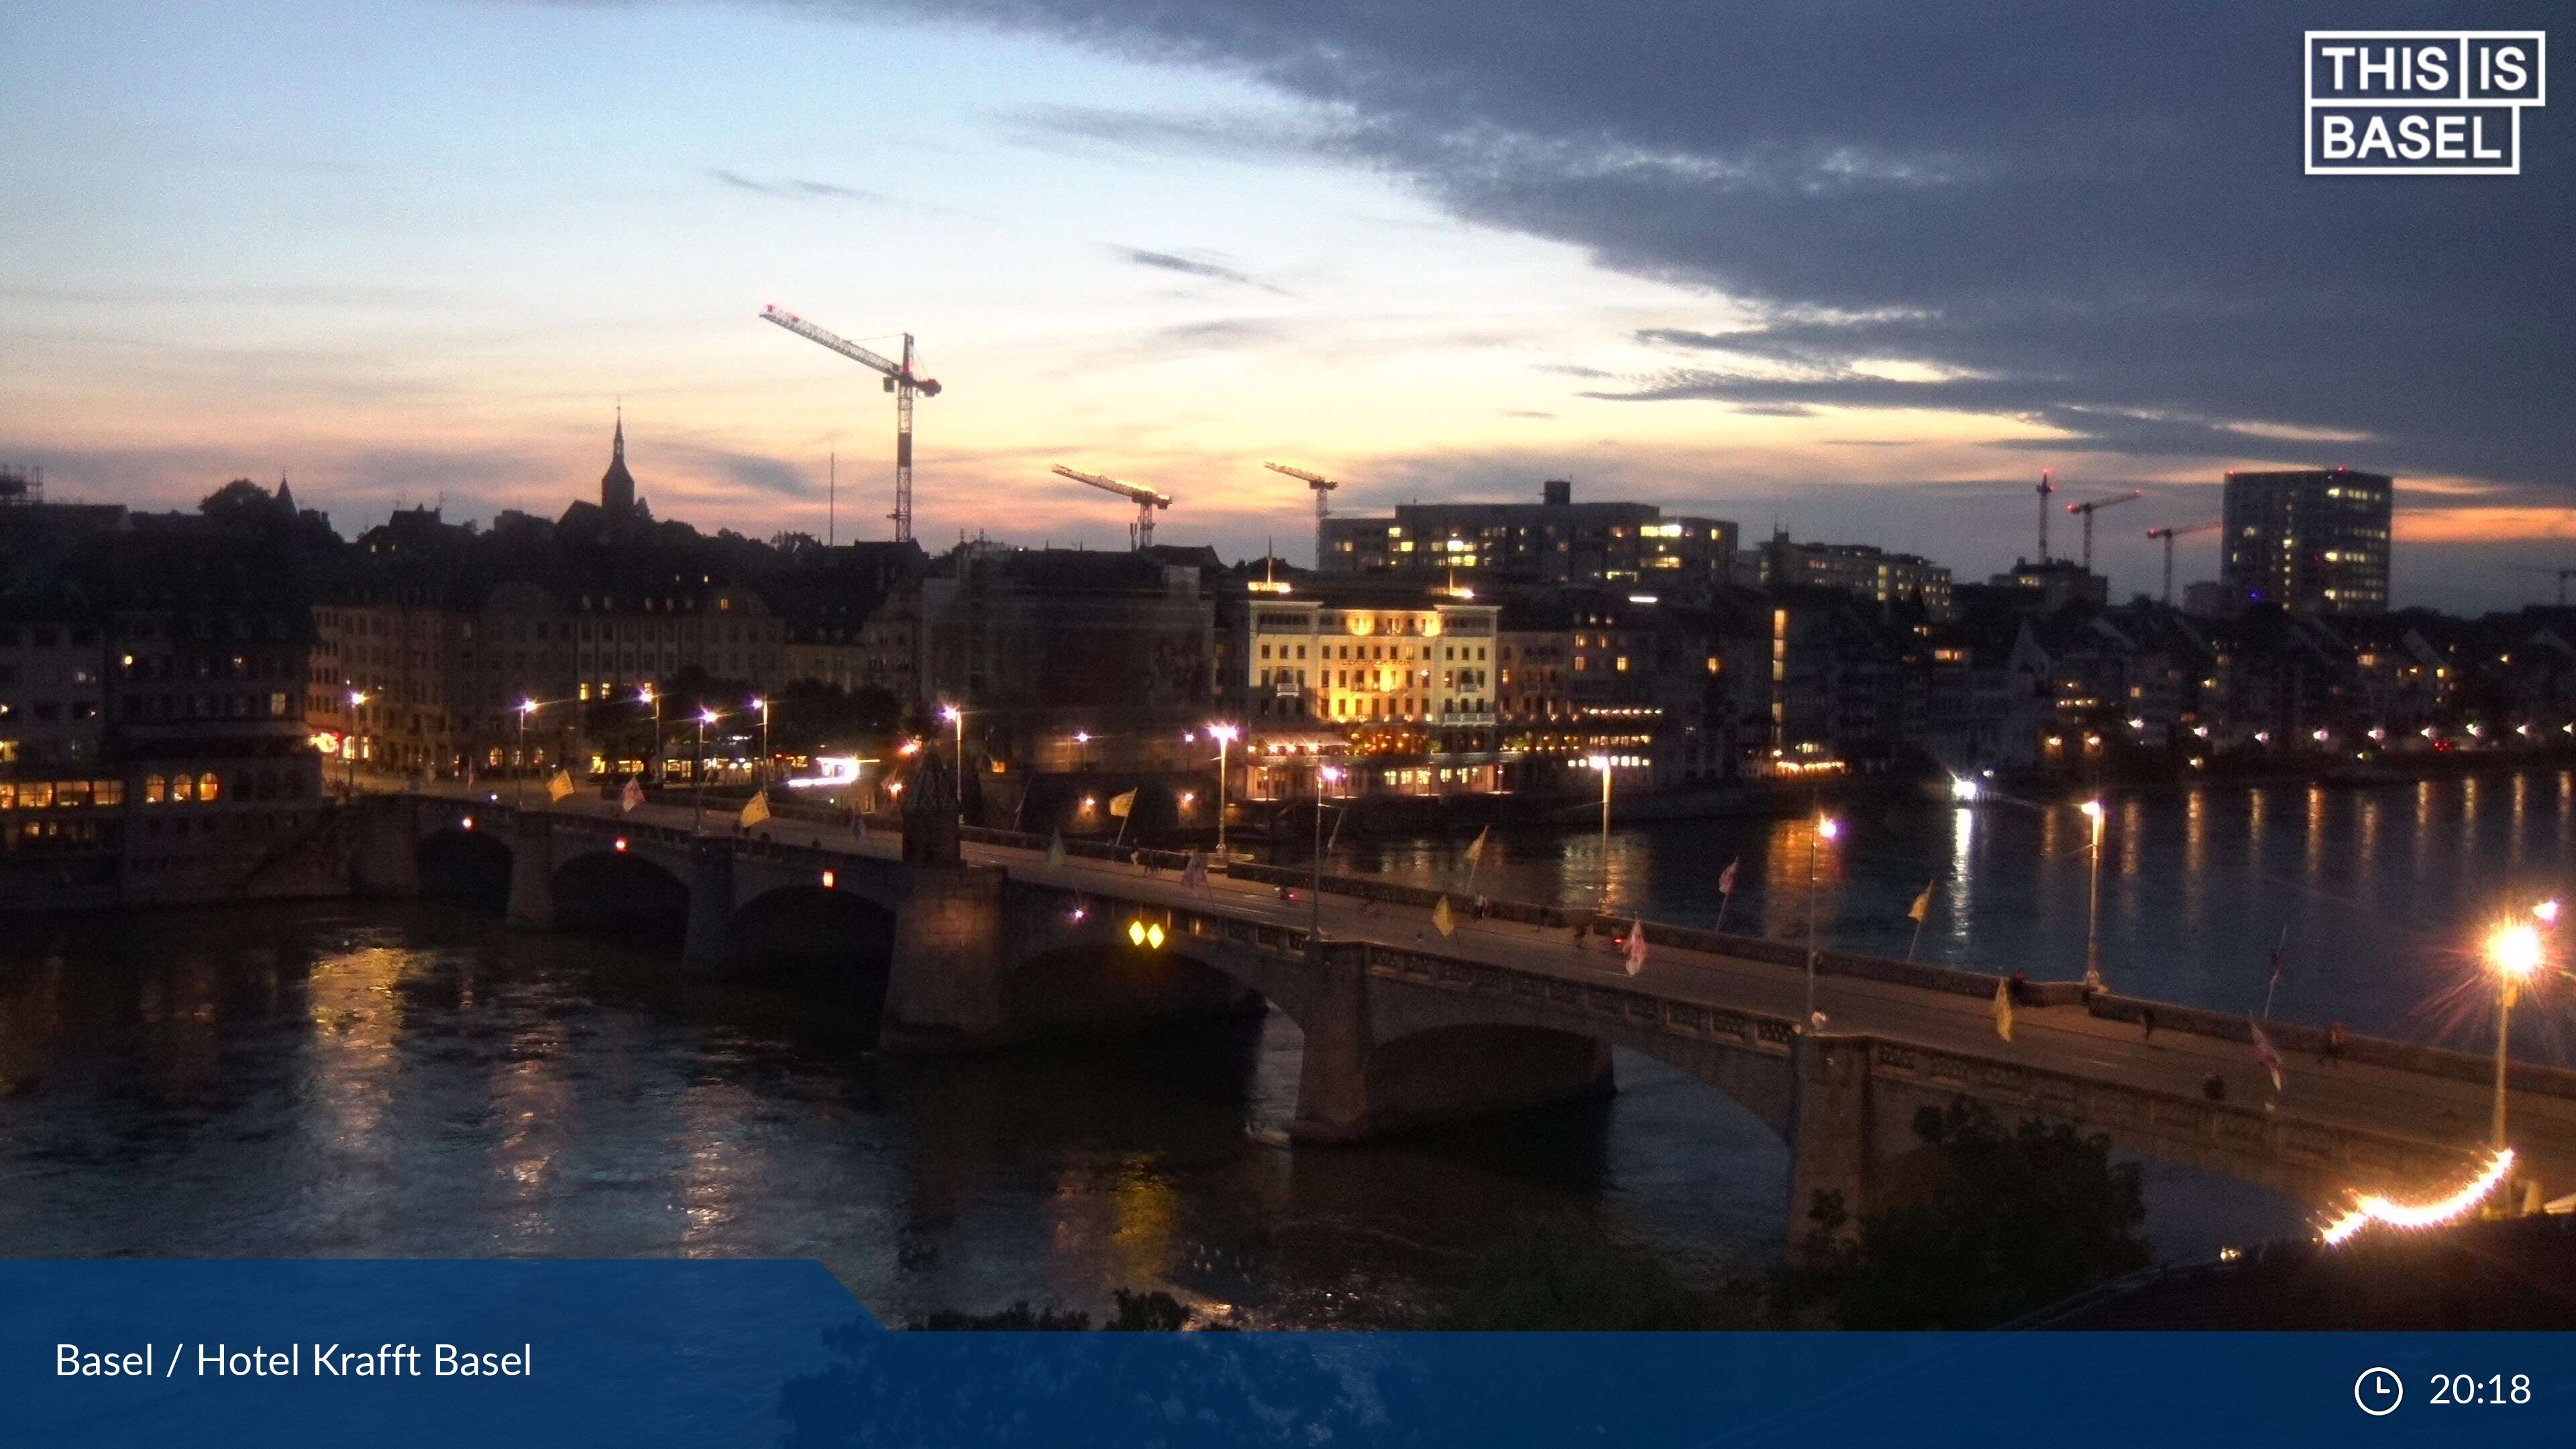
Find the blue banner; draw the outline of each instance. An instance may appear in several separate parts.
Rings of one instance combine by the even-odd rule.
[[[1595,1444],[1623,1446],[1821,1445],[1894,1434],[1909,1444],[2136,1445],[2454,1442],[2472,1434],[2546,1444],[2576,1431],[2576,1338],[2554,1334],[1851,1334],[887,1333],[817,1264],[779,1262],[97,1261],[0,1263],[0,1443],[189,1446],[510,1444],[1300,1446]]]

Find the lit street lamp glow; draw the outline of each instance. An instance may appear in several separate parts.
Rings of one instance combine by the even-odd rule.
[[[2537,927],[2526,921],[2510,921],[2495,928],[2485,942],[2485,957],[2497,978],[2497,1036],[2492,1130],[2492,1146],[2500,1153],[2506,1153],[2510,1013],[2523,984],[2542,967],[2547,952]],[[2545,902],[2554,915],[2555,901]]]
[[[1216,856],[1220,862],[1226,859],[1226,816],[1230,744],[1240,735],[1239,728],[1229,723],[1215,723],[1208,726],[1208,733],[1219,742],[1220,749],[1218,790],[1216,803],[1217,821]]]
[[[343,740],[343,749],[347,765],[347,792],[352,798],[355,794],[355,767],[358,751],[357,729],[358,721],[357,710],[369,698],[364,692],[352,690],[348,696],[351,729]]]
[[[517,757],[514,763],[514,807],[524,806],[524,787],[527,762],[525,735],[528,722],[540,706],[532,699],[523,699],[517,709]]]
[[[1840,832],[1839,821],[1818,811],[1811,839],[1806,888],[1807,941],[1805,982],[1806,1030],[1811,1034],[1818,1029],[1821,1019],[1816,1006],[1817,971],[1819,960],[1815,895],[1820,842],[1837,839]]]
[[[937,715],[941,720],[952,724],[955,728],[958,807],[958,817],[960,824],[964,824],[964,788],[963,725],[965,714],[962,708],[954,704],[944,704]]]
[[[1953,801],[1963,804],[1973,803],[1980,797],[1980,784],[1973,778],[1961,776],[1953,778],[1950,784],[1950,794]]]
[[[696,758],[693,768],[693,833],[703,833],[703,793],[706,770],[705,743],[705,729],[717,721],[718,715],[711,709],[702,707],[696,722],[697,730]]]
[[[2088,990],[2100,990],[2104,984],[2100,968],[2098,930],[2102,833],[2106,817],[2105,809],[2099,799],[2087,799],[2079,807],[2090,823],[2088,906],[2085,983]]]

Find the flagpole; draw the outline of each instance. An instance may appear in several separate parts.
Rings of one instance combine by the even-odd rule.
[[[2272,966],[2263,1013],[2264,1019],[2269,1020],[2272,1014],[2273,1002],[2281,976],[2288,927],[2285,923],[2281,930],[2272,961]]]
[[[1722,934],[1727,911],[1731,903],[1732,891],[1721,891],[1721,909],[1717,916],[1713,930]]]

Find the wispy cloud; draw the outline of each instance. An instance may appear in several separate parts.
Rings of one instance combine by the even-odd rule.
[[[707,168],[703,174],[726,187],[778,199],[805,201],[818,200],[841,200],[886,205],[891,199],[880,193],[824,181],[792,177],[774,181],[763,181],[726,168]]]
[[[1158,251],[1114,244],[1110,249],[1113,254],[1132,265],[1207,280],[1249,287],[1279,295],[1289,295],[1285,290],[1235,267],[1207,256]]]

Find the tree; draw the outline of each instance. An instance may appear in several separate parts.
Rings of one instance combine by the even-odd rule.
[[[1957,1100],[1945,1111],[1923,1108],[1912,1125],[1928,1148],[1931,1184],[1906,1202],[1862,1222],[1856,1241],[1841,1234],[1848,1220],[1838,1194],[1818,1193],[1803,1267],[1785,1272],[1775,1287],[1774,1307],[1788,1314],[1823,1305],[1841,1327],[1860,1329],[1980,1329],[1998,1325],[2150,1263],[2150,1253],[2133,1232],[2145,1217],[2137,1166],[2110,1164],[2107,1139],[2079,1137],[2070,1126],[2025,1122],[2008,1135],[1986,1107]]]

